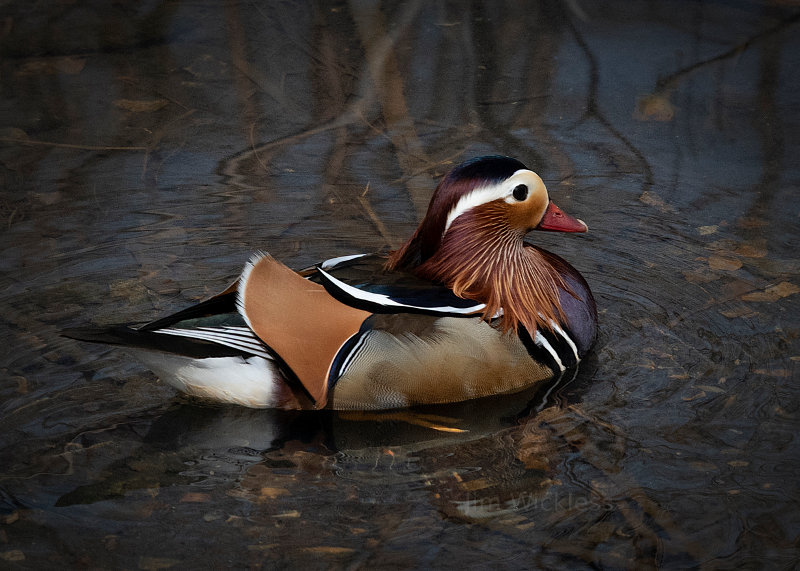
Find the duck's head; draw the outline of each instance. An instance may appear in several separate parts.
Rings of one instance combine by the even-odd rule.
[[[542,326],[548,327],[561,313],[558,290],[566,287],[558,272],[532,249],[524,247],[523,238],[531,230],[566,232],[585,232],[589,229],[584,222],[566,214],[553,203],[541,178],[518,160],[502,156],[489,156],[474,159],[455,167],[441,180],[432,197],[425,217],[412,237],[399,249],[391,254],[387,269],[403,269],[449,286],[459,295],[487,303],[487,317],[502,309],[506,316],[504,328],[514,328],[519,321],[529,327]],[[532,292],[528,298],[521,298],[527,290]]]
[[[566,232],[585,232],[589,229],[584,222],[565,213],[550,200],[547,189],[541,178],[518,160],[503,156],[487,156],[473,159],[453,168],[441,181],[434,192],[425,217],[411,239],[392,255],[392,267],[410,269],[423,263],[435,255],[449,234],[491,234],[504,240],[514,237],[520,240],[531,230]]]

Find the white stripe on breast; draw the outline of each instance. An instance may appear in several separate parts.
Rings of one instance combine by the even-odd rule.
[[[558,332],[566,341],[569,345],[574,354],[577,361],[580,362],[580,358],[579,357],[577,348],[573,341],[565,331],[558,326],[555,322],[551,321],[551,324],[556,332]]]
[[[550,344],[544,336],[537,330],[534,340],[534,342],[542,347],[549,352],[556,362],[561,372],[565,371],[566,369],[554,348]]]

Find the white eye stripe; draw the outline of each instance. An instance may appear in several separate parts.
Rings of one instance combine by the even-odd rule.
[[[453,221],[459,216],[477,206],[500,199],[504,199],[510,196],[507,187],[501,183],[500,184],[477,188],[462,197],[451,210],[447,217],[444,229],[443,234],[447,232]]]
[[[496,184],[476,188],[461,198],[448,214],[443,232],[443,236],[447,232],[454,220],[466,212],[480,205],[501,199],[508,203],[520,202],[513,197],[514,188],[520,184],[525,184],[530,188],[526,199],[535,191],[530,179],[531,176],[538,178],[531,170],[521,169],[508,178]]]

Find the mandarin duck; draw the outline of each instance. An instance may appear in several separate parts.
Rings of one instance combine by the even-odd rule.
[[[359,254],[334,258],[296,272],[265,253],[256,254],[248,261],[239,279],[224,291],[196,305],[144,325],[69,330],[67,337],[141,349],[140,358],[164,381],[187,394],[251,407],[301,409],[373,410],[462,401],[485,396],[517,392],[560,375],[585,357],[595,339],[597,315],[594,299],[585,279],[563,259],[522,239],[530,231],[587,232],[587,224],[562,212],[551,200],[541,178],[516,159],[494,155],[471,160],[452,169],[437,185],[422,223],[398,250],[385,254]]]

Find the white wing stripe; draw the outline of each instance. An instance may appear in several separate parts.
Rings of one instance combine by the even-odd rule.
[[[252,354],[265,358],[272,358],[263,348],[249,344],[241,343],[231,340],[213,336],[208,334],[202,335],[164,330],[166,331],[159,331],[162,333],[204,340],[216,343],[245,351]]]
[[[258,356],[271,360],[272,356],[266,349],[261,341],[245,328],[223,327],[219,328],[203,327],[205,328],[187,329],[173,329],[169,328],[155,331],[164,334],[197,339],[214,342],[219,344],[246,351]]]
[[[160,333],[191,338],[195,338],[217,342],[224,344],[234,344],[240,347],[254,348],[255,349],[259,348],[259,344],[255,343],[233,336],[228,336],[222,331],[217,332],[213,331],[197,329],[164,329],[157,331]]]
[[[341,263],[354,259],[355,259],[368,255],[363,253],[361,254],[347,255],[333,258],[326,260],[319,266],[323,269],[328,270],[333,268]]]
[[[317,270],[338,288],[352,297],[380,305],[394,307],[415,309],[427,311],[447,313],[466,314],[476,313],[484,308],[486,304],[479,304],[469,307],[461,308],[448,306],[434,307],[415,306],[398,302],[385,295],[365,291],[349,285],[335,278],[326,272],[321,267]]]

